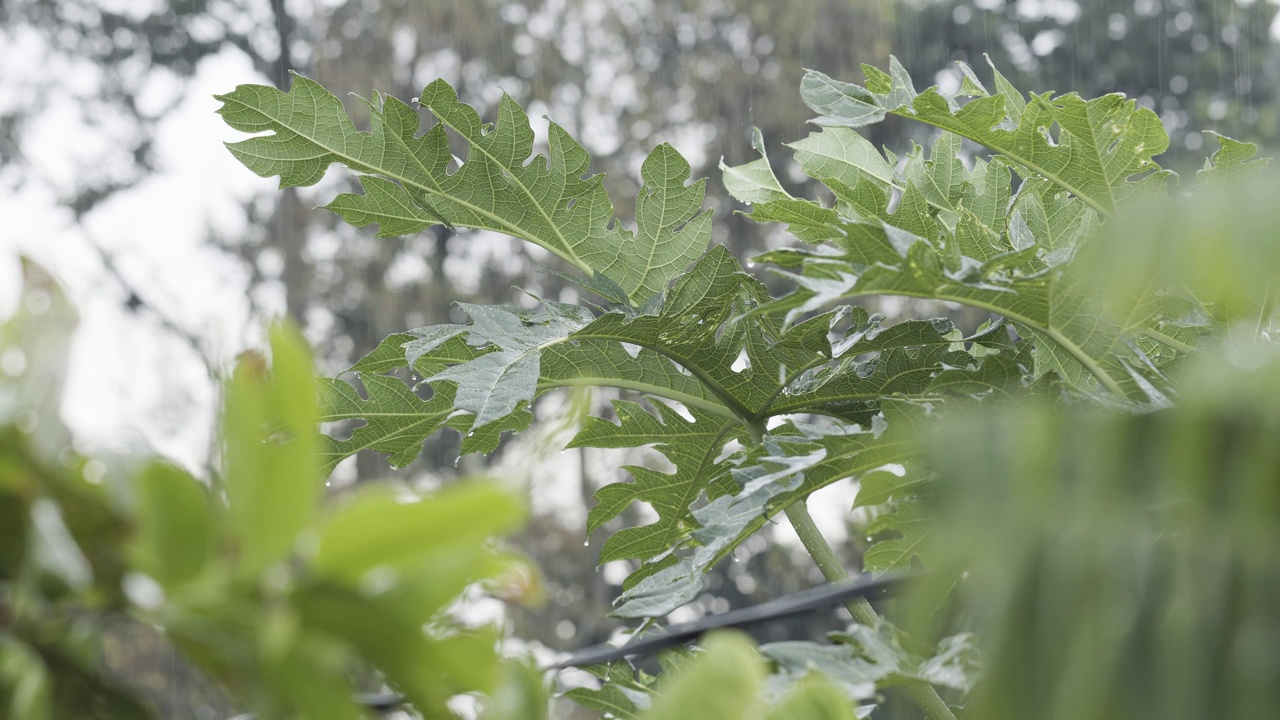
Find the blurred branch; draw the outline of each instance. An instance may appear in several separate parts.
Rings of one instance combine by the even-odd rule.
[[[154,318],[161,327],[183,340],[198,357],[212,381],[219,383],[218,364],[214,358],[210,356],[204,347],[199,336],[186,329],[154,304],[145,299],[143,295],[119,268],[113,255],[91,238],[86,238],[87,244],[98,256],[105,271],[126,293],[125,307],[132,312],[145,311]]]
[[[276,86],[281,89],[286,89],[289,70],[293,69],[290,44],[295,24],[285,7],[285,0],[270,0],[279,47],[279,53],[276,65],[269,75]]]

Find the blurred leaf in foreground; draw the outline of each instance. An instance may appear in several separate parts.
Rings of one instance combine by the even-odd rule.
[[[462,628],[446,609],[472,583],[517,576],[522,589],[531,586],[528,569],[492,541],[521,525],[525,511],[514,495],[489,482],[464,483],[428,496],[371,483],[325,506],[320,447],[314,429],[318,414],[309,351],[297,332],[281,325],[271,331],[270,354],[245,354],[226,390],[224,492],[159,459],[144,465],[125,487],[102,483],[104,462],[79,458],[56,414],[63,366],[75,314],[46,273],[28,264],[22,308],[0,335],[5,374],[0,381],[0,718],[129,720],[154,717],[143,698],[102,671],[100,642],[106,623],[140,622],[158,628],[196,666],[260,716],[344,720],[358,716],[352,671],[373,670],[426,717],[449,717],[445,702],[459,693],[504,691],[493,706],[545,703],[538,680],[511,668],[504,677],[493,628]]]
[[[1153,288],[1164,288],[1168,304],[1179,302],[1190,307],[1187,294],[1202,301],[1220,321],[1269,321],[1275,308],[1277,271],[1280,264],[1280,216],[1275,203],[1280,194],[1280,170],[1265,168],[1262,159],[1209,166],[1222,171],[1223,167],[1250,168],[1219,182],[1202,170],[1201,179],[1209,181],[1191,197],[1176,202],[1148,200],[1126,207],[1083,251],[1076,272],[1082,284],[1107,298],[1115,309],[1124,311]],[[1196,318],[1173,315],[1157,328],[1162,332],[1175,335],[1185,328],[1198,326]],[[1235,156],[1253,157],[1256,146],[1219,137],[1224,146],[1214,158],[1220,157],[1230,148]]]
[[[963,572],[960,597],[982,622],[987,675],[974,694],[968,716],[993,720],[1074,718],[1187,720],[1210,717],[1228,720],[1276,716],[1280,709],[1280,425],[1280,349],[1272,332],[1280,242],[1280,217],[1274,204],[1277,179],[1254,170],[1186,199],[1131,207],[1098,239],[1099,255],[1085,255],[1081,278],[1123,312],[1125,299],[1149,287],[1162,288],[1170,299],[1194,295],[1229,325],[1228,333],[1205,337],[1179,373],[1175,407],[1143,415],[1036,405],[992,407],[986,415],[955,417],[934,435],[931,458],[940,475],[937,503],[935,590],[919,598],[926,606]],[[1235,145],[1229,147],[1237,164],[1252,156]]]
[[[1022,718],[1224,719],[1272,717],[1280,706],[1280,477],[1280,355],[1275,345],[1258,345],[1206,355],[1191,372],[1183,404],[1176,408],[1142,416],[1066,411],[1049,407],[1000,412],[979,423],[951,424],[937,441],[934,459],[943,476],[941,547],[935,548],[943,568],[968,570],[964,594],[987,625],[983,630],[987,674],[975,693],[971,716],[999,720]]]

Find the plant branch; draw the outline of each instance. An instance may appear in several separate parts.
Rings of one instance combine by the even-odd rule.
[[[838,582],[848,579],[848,573],[831,546],[822,535],[807,508],[807,499],[802,499],[788,506],[785,511],[788,518],[805,548],[813,558],[825,578],[830,582]],[[922,709],[929,720],[956,720],[955,716],[930,683],[921,681],[909,683],[904,688],[918,706]],[[845,606],[859,624],[874,628],[880,624],[881,619],[869,602],[863,596],[846,601]]]
[[[86,238],[87,244],[98,256],[105,272],[127,295],[124,307],[133,312],[143,310],[150,314],[162,328],[182,340],[192,351],[200,361],[210,379],[216,383],[220,381],[218,369],[219,364],[205,349],[199,336],[185,328],[153,303],[146,300],[144,296],[119,268],[113,255],[91,238]]]
[[[807,508],[806,501],[802,499],[788,506],[784,511],[805,548],[812,557],[827,581],[836,582],[848,579],[848,573],[830,545],[821,534]],[[876,627],[880,622],[880,618],[867,600],[861,597],[846,601],[845,605],[858,623],[870,627]]]

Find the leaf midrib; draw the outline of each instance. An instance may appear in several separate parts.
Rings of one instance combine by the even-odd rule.
[[[915,113],[913,109],[908,109],[905,105],[896,109],[885,111],[887,112],[950,132],[970,140],[994,151],[1066,190],[1093,208],[1103,217],[1110,215],[1110,210],[1089,195],[1055,173],[1050,172],[1047,168],[1007,148],[999,147],[970,133],[929,120]],[[1031,97],[1039,104],[1048,104],[1043,98],[1033,93]],[[1049,111],[1053,112],[1052,104],[1049,104]]]
[[[697,496],[708,486],[710,478],[705,478],[708,482],[697,482],[704,479],[702,471],[714,462],[724,444],[726,436],[734,428],[734,423],[725,423],[710,441],[705,446],[697,459],[697,471],[689,473],[691,482],[673,484],[686,490],[680,496],[679,501],[673,504],[677,511],[685,513],[684,517],[693,517],[689,512],[689,507]],[[668,523],[669,529],[661,533],[664,540],[664,547],[669,548],[681,537],[680,520],[683,518],[677,517]],[[661,473],[677,479],[684,471],[677,466],[677,473]]]
[[[417,420],[390,433],[385,434],[341,454],[344,458],[365,450],[373,449],[375,445],[388,440],[395,439],[448,416],[454,410],[451,406],[448,411],[444,412],[423,414],[414,412],[388,413],[361,413],[357,415],[343,414],[328,414],[319,416],[318,422],[336,422],[344,420],[359,420],[374,417],[417,417]],[[354,433],[352,438],[345,441],[334,441],[345,447],[354,440]],[[356,430],[372,427],[367,423]]]
[[[240,106],[266,116],[280,127],[290,131],[337,158],[351,169],[396,180],[404,185],[455,203],[483,217],[488,218],[501,227],[509,234],[542,247],[565,260],[589,275],[595,273],[566,243],[563,251],[513,226],[500,216],[445,192],[436,184],[432,187],[415,180],[370,164],[347,153],[336,149],[259,108],[240,101],[236,101]],[[548,219],[548,224],[563,243],[564,239],[558,227]],[[545,211],[538,203],[534,202],[540,213],[546,218]],[[516,181],[528,196],[528,189],[516,179]],[[219,98],[225,103],[231,103],[231,99],[224,96]],[[437,119],[447,127],[453,128],[437,115]],[[506,172],[508,177],[515,179],[514,173]],[[457,223],[464,227],[483,227]],[[468,146],[475,148],[475,144],[468,141]],[[236,143],[227,143],[229,147]]]
[[[874,466],[864,468],[850,467],[846,473],[836,473],[832,479],[819,483],[805,483],[795,490],[784,493],[794,496],[784,502],[777,503],[750,520],[737,537],[742,538],[749,537],[792,504],[803,500],[813,493],[820,489],[858,473],[888,464],[911,458],[915,455],[911,450],[918,449],[918,445],[908,440],[884,440],[864,447],[855,455],[874,450],[878,457]],[[727,545],[721,552],[717,553],[713,560],[707,567],[711,567],[729,554],[737,547],[738,543],[734,542]],[[834,464],[836,460],[849,460],[850,453],[843,453],[836,456],[829,456],[815,465],[813,469],[826,465]],[[897,448],[896,453],[888,453],[888,457],[881,459],[885,448],[892,449]]]
[[[438,122],[451,129],[462,137],[467,138],[468,146],[474,151],[479,151],[498,167],[502,168],[507,178],[516,184],[552,230],[568,255],[556,251],[549,247],[547,248],[590,275],[593,271],[576,253],[571,245],[546,211],[542,204],[537,202],[529,189],[519,178],[516,173],[503,166],[501,162],[483,147],[469,138],[437,112],[429,105],[425,105],[436,117]],[[546,247],[546,245],[533,239],[522,236],[539,245]]]
[[[917,293],[894,289],[877,289],[859,292],[856,288],[852,291],[832,300],[832,303],[851,298],[878,295],[887,295],[949,301],[997,313],[1013,321],[1025,324],[1046,335],[1078,361],[1109,391],[1122,398],[1127,396],[1121,385],[1104,370],[1092,356],[1085,352],[1073,341],[1062,334],[1058,328],[1052,328],[1008,308],[976,300],[971,297],[954,295],[943,292],[926,293],[922,292]]]
[[[757,419],[757,414],[752,412],[735,398],[733,394],[703,371],[692,359],[679,354],[660,344],[645,341],[635,337],[596,332],[586,333],[579,331],[570,336],[553,340],[543,344],[542,348],[576,339],[599,339],[626,343],[650,349],[674,361],[687,370],[723,403],[717,414],[723,414],[727,408],[735,419],[745,422]],[[664,393],[654,393],[665,397]]]

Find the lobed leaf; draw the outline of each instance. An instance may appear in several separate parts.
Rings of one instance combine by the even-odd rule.
[[[842,690],[848,700],[863,701],[876,699],[879,691],[909,682],[925,681],[944,687],[966,691],[974,684],[981,668],[981,660],[972,634],[962,634],[946,638],[934,648],[920,646],[891,624],[885,622],[874,628],[854,625],[845,633],[831,633],[832,644],[797,641],[768,643],[760,647],[761,653],[775,664],[783,679],[798,679],[816,670]]]
[[[558,125],[550,122],[546,156],[534,156],[534,134],[526,114],[510,96],[501,97],[496,124],[488,125],[441,79],[426,86],[418,100],[438,121],[428,132],[419,136],[420,116],[407,103],[379,93],[365,103],[371,115],[371,131],[358,131],[338,99],[314,81],[296,75],[288,93],[266,86],[244,85],[216,98],[224,104],[218,111],[232,128],[251,133],[270,133],[227,145],[233,156],[262,177],[279,176],[282,188],[317,184],[330,164],[341,163],[357,174],[364,194],[340,194],[327,207],[357,227],[378,223],[380,238],[414,233],[436,224],[492,230],[539,245],[591,276],[600,272],[621,287],[635,306],[663,290],[669,281],[707,248],[711,235],[710,214],[700,212],[706,181],[685,185],[691,171],[687,162],[668,144],[654,149],[641,168],[643,186],[637,201],[637,231],[629,231],[614,222],[612,205],[597,175],[588,177],[590,156]],[[446,129],[462,139],[468,148],[465,162],[453,157]]]
[[[652,445],[677,467],[674,473],[666,473],[640,466],[624,466],[635,482],[608,484],[596,493],[597,504],[589,511],[587,529],[589,534],[619,514],[633,502],[646,501],[658,514],[658,520],[648,525],[622,529],[610,536],[601,550],[599,560],[601,564],[619,559],[647,559],[659,555],[680,544],[687,535],[692,521],[689,508],[699,496],[717,484],[723,486],[729,475],[729,463],[716,460],[726,442],[741,437],[740,426],[726,419],[694,410],[692,420],[687,420],[665,404],[655,403],[657,415],[646,412],[639,404],[616,400],[613,405],[619,424],[591,417],[568,447],[620,448]]]
[[[721,496],[691,514],[701,527],[691,533],[699,545],[692,553],[638,581],[618,598],[613,615],[621,617],[659,617],[694,599],[702,588],[702,575],[786,507],[827,485],[891,463],[902,462],[916,455],[909,438],[922,412],[919,408],[895,402],[885,403],[888,430],[878,423],[876,430],[785,425],[765,436],[761,451],[732,471],[739,487],[734,493]]]
[[[1116,93],[1087,101],[1074,94],[1054,97],[1052,93],[1023,97],[994,69],[998,93],[987,96],[979,85],[969,84],[965,90],[980,96],[964,105],[933,87],[917,94],[900,62],[891,57],[889,75],[872,71],[867,88],[839,81],[810,70],[801,83],[801,97],[819,116],[815,121],[818,125],[857,128],[895,114],[934,126],[987,147],[1011,161],[1027,175],[1041,177],[1066,190],[1102,214],[1110,213],[1126,198],[1164,184],[1172,174],[1160,170],[1152,158],[1168,149],[1168,137],[1155,113]],[[967,76],[973,71],[962,65]]]

